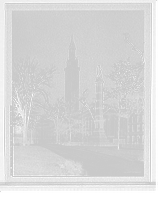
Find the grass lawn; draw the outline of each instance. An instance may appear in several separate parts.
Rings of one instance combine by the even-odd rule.
[[[83,174],[83,170],[81,165],[77,162],[72,161],[64,158],[52,152],[45,148],[37,146],[15,146],[14,149],[14,175],[17,176],[21,176],[25,175],[30,176],[40,176],[38,175],[45,176],[70,176],[74,175],[75,176],[79,176]]]
[[[125,149],[121,149],[117,150],[117,148],[104,147],[98,146],[74,146],[72,147],[84,149],[97,152],[102,153],[108,155],[114,156],[126,159],[132,161],[144,162],[144,151],[142,150],[137,150]]]

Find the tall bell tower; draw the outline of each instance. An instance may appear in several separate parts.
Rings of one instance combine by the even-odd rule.
[[[69,47],[69,51],[68,56],[67,65],[65,69],[65,102],[69,105],[70,109],[71,112],[75,112],[79,110],[79,75],[80,69],[78,66],[78,60],[76,56],[76,49],[73,37],[72,35],[71,40]]]

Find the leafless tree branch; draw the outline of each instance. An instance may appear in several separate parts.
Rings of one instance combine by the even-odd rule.
[[[138,49],[136,48],[134,44],[132,44],[128,38],[128,36],[129,35],[125,34],[125,41],[133,48],[131,49],[139,53],[140,56],[144,67],[144,55],[143,57],[144,52],[142,52]]]
[[[34,97],[36,93],[41,91],[41,85],[48,86],[48,81],[52,76],[56,69],[52,68],[48,70],[43,70],[37,71],[37,67],[38,63],[35,63],[34,60],[26,59],[21,59],[17,62],[13,62],[14,69],[13,70],[12,88],[13,92],[13,104],[22,117],[24,126],[23,136],[24,140],[24,144],[26,143],[27,135],[27,131],[31,113],[32,109],[36,106],[41,106],[41,104],[38,104],[34,103]]]
[[[76,97],[85,108],[87,108],[94,122],[95,122],[95,117],[94,117],[91,109],[87,104],[85,94],[88,90],[86,89],[83,91],[82,98],[80,98]]]

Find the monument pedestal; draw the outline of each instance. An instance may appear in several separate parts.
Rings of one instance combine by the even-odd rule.
[[[95,82],[96,84],[96,95],[95,112],[95,130],[94,130],[92,135],[90,135],[88,139],[88,143],[92,145],[97,145],[102,146],[110,144],[106,136],[104,129],[104,125],[103,108],[103,93],[102,86],[104,81],[102,79],[101,74],[101,70],[100,66],[98,66],[97,71],[98,72],[98,76]]]

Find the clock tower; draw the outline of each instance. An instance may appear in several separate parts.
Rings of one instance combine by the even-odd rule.
[[[72,114],[77,115],[79,114],[79,73],[80,69],[78,66],[78,62],[75,56],[75,51],[76,49],[73,40],[73,35],[71,41],[69,48],[69,58],[67,61],[67,66],[65,69],[65,102],[66,112],[68,112]]]

